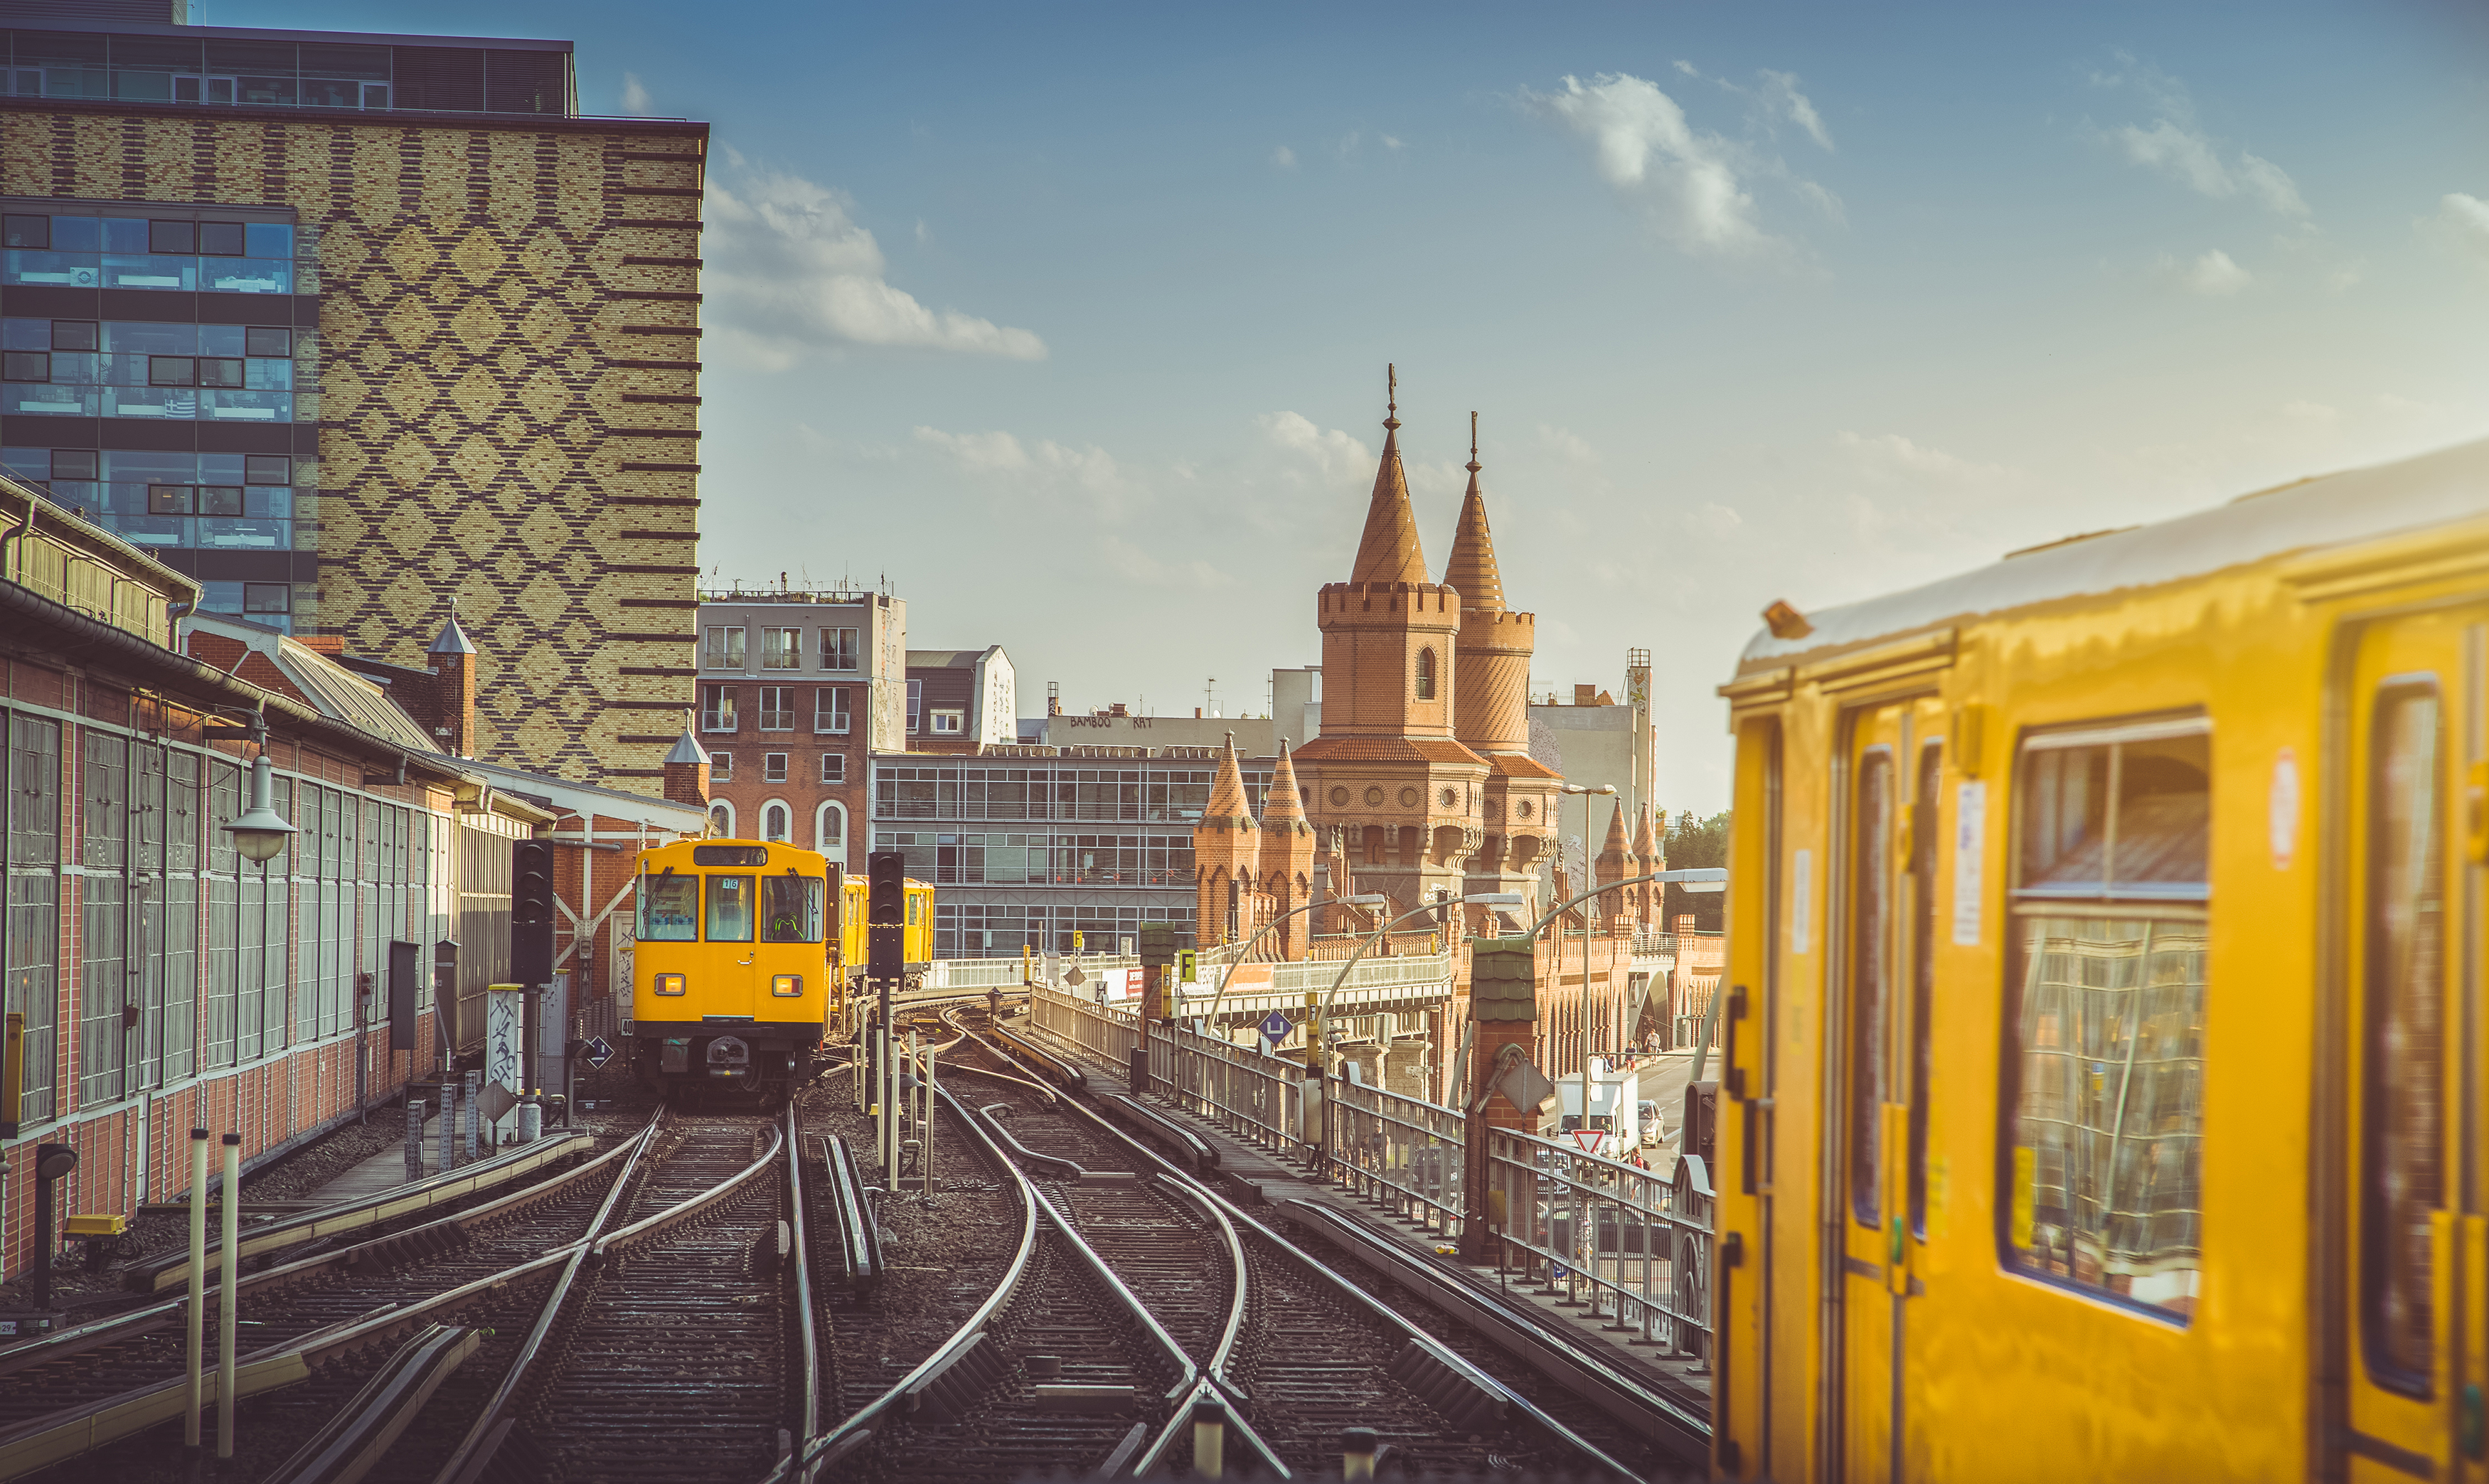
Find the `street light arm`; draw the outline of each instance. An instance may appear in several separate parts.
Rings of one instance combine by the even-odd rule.
[[[1248,938],[1223,971],[1212,1004],[1204,1018],[1214,1021],[1229,984],[1236,970],[1246,959],[1254,944],[1288,918],[1330,903],[1317,899],[1275,916]]]
[[[1539,931],[1563,913],[1597,896],[1625,887],[1649,883],[1686,883],[1700,881],[1726,881],[1728,872],[1723,868],[1692,868],[1657,872],[1626,878],[1597,886],[1571,899],[1552,909],[1540,919],[1522,936],[1534,939]]]

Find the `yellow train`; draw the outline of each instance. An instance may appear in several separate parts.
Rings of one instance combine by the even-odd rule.
[[[2060,542],[1931,585],[1811,615],[1777,608],[1724,689],[1737,744],[1715,1258],[1715,1475],[1771,1480],[2489,1479],[2489,1149],[2482,1105],[2489,862],[2489,442],[2275,489],[2178,520]]]
[[[843,1004],[849,975],[860,985],[870,963],[867,926],[870,885],[863,875],[846,876],[840,895],[843,904],[838,927],[840,975],[839,987]],[[934,887],[908,877],[904,887],[906,913],[903,933],[906,985],[913,986],[931,963],[934,915]]]
[[[638,867],[638,928],[633,969],[632,1057],[639,1077],[671,1096],[715,1089],[776,1097],[808,1074],[837,1005],[833,871],[822,855],[780,842],[704,840],[677,842],[643,852]]]

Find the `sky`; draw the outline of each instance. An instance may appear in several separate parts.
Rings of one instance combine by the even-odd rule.
[[[2273,484],[2489,435],[2489,19],[2459,4],[1964,6],[834,6],[193,0],[204,23],[572,39],[583,112],[701,118],[713,124],[705,243],[702,566],[713,582],[886,585],[907,602],[914,647],[1007,646],[1029,716],[1056,681],[1066,705],[1261,713],[1271,668],[1319,664],[1315,589],[1347,577],[1382,442],[1386,364],[1399,367],[1401,442],[1431,569],[1449,552],[1473,412],[1507,602],[1538,615],[1533,690],[1619,689],[1628,648],[1654,651],[1662,804],[1710,813],[1730,792],[1722,683],[1771,600],[1811,611],[1974,568],[2021,546],[2197,509]]]

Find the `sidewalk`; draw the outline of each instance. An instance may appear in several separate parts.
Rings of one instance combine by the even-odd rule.
[[[408,1171],[404,1147],[400,1145],[370,1156],[307,1194],[306,1200],[322,1204],[349,1202],[380,1194],[411,1181]],[[438,1173],[438,1116],[427,1109],[422,1145],[424,1177]]]

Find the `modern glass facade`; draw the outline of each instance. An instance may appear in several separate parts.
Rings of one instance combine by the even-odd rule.
[[[23,29],[1,33],[0,95],[125,102],[569,115],[576,111],[569,43],[460,42],[452,37],[379,41],[367,36],[170,26],[116,28],[113,32]]]
[[[0,468],[203,582],[203,606],[289,631],[309,618],[316,573],[317,276],[314,233],[267,209],[15,200],[0,204]]]

